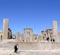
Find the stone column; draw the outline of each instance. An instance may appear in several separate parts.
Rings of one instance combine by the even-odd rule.
[[[3,22],[3,40],[7,39],[8,37],[8,19],[4,19]]]
[[[16,35],[16,40],[19,41],[20,39],[20,33],[18,31]]]
[[[57,29],[58,29],[57,25],[57,21],[53,21],[53,30],[52,28],[53,32],[53,37],[57,43],[58,40],[58,34]]]
[[[32,32],[32,28],[24,28],[24,36],[25,42],[32,42],[32,35],[33,37]]]

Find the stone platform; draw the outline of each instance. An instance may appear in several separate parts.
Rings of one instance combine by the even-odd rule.
[[[10,42],[6,42],[0,43],[0,47],[2,47],[7,49],[11,48],[9,49],[13,49],[15,44],[18,44],[20,50],[60,50],[60,42],[17,42],[19,41],[14,42],[8,41]]]
[[[23,42],[15,41],[17,42],[13,41],[9,41],[7,42],[0,42],[0,55],[60,55],[60,42]],[[18,54],[14,53],[14,45],[17,44],[19,45],[19,50],[18,51],[19,53]]]

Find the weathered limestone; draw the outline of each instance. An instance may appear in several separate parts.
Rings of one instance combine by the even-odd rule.
[[[59,41],[58,38],[58,34],[57,29],[58,29],[57,25],[57,21],[53,21],[53,37],[57,43]]]
[[[19,42],[20,38],[20,33],[18,31],[16,34],[16,40],[18,40]]]
[[[1,32],[0,30],[0,40],[2,40],[3,34],[2,30]]]
[[[23,33],[17,32],[16,36],[16,40],[22,42],[24,41],[24,34]]]
[[[33,34],[32,32],[32,28],[25,28],[24,31],[24,36],[25,42],[32,42],[32,38]]]
[[[53,28],[51,29],[47,29],[44,31],[43,31],[41,35],[39,35],[33,34],[32,28],[24,28],[24,32],[23,33],[19,33],[15,34],[16,36],[11,38],[15,38],[16,37],[17,40],[21,41],[25,42],[23,41],[28,42],[35,42],[36,40],[36,42],[40,41],[38,42],[42,41],[46,41],[47,37],[49,37],[49,41],[51,41],[51,39],[56,39],[54,40],[58,42],[59,41],[60,43],[60,36],[59,38],[60,34],[60,33],[57,32],[57,28],[58,30],[57,25],[57,21],[53,21]],[[8,30],[9,32],[8,27],[8,19],[4,19],[3,22],[3,28],[2,37],[0,33],[0,39],[4,40],[8,38]],[[10,34],[11,34],[11,33],[10,32]],[[41,37],[40,38],[40,36],[41,36]]]
[[[4,40],[8,38],[8,19],[4,19],[3,22],[3,38]]]
[[[32,40],[33,42],[37,42],[38,40],[38,34],[33,34]]]

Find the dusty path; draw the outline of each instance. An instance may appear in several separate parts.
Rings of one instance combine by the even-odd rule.
[[[0,49],[0,55],[60,55],[60,50],[21,50],[17,52],[19,53],[14,53],[14,51],[12,50],[6,50]]]

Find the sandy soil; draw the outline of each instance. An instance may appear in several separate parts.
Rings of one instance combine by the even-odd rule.
[[[14,53],[14,50],[12,50],[0,48],[0,55],[60,55],[60,50],[18,50],[18,53]]]

